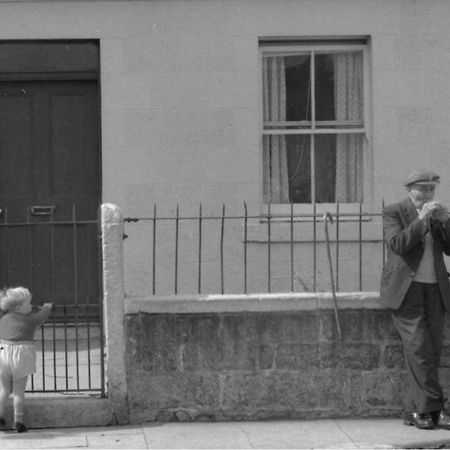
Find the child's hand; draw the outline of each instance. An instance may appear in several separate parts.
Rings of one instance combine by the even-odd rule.
[[[47,308],[51,308],[53,307],[53,303],[45,303],[44,302],[43,307]]]

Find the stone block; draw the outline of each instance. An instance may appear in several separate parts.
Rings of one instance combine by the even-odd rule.
[[[282,341],[283,329],[279,325],[281,318],[279,314],[264,314],[262,313],[258,315],[258,319],[256,322],[255,329],[258,341],[263,344],[270,344]]]
[[[243,341],[221,340],[213,340],[209,343],[203,342],[199,347],[198,351],[199,359],[198,365],[201,370],[206,371],[239,370],[252,370],[256,368],[257,352],[257,345]]]
[[[328,344],[322,343],[320,347],[321,359],[321,365],[326,368],[330,367],[334,367],[361,370],[371,370],[380,366],[380,346],[377,344],[355,343],[345,343],[336,341]]]
[[[155,348],[142,346],[140,351],[136,351],[130,352],[127,356],[128,363],[138,369],[145,370],[153,374],[165,373],[175,371],[179,369],[178,364],[179,357],[178,356],[178,349],[170,344],[165,347],[161,347]]]
[[[217,370],[252,370],[256,367],[257,353],[257,343],[253,337],[252,327],[252,320],[248,320],[244,315],[230,315],[220,315],[196,319],[196,325],[195,330],[190,340],[191,349],[190,354],[198,357],[195,365],[194,360],[190,362],[193,369],[212,371]],[[195,349],[194,354],[192,349]]]
[[[388,313],[382,310],[338,310],[338,314],[342,333],[342,338],[346,341],[371,342],[375,340],[399,340],[398,334]],[[332,340],[338,340],[338,335],[336,321],[334,311],[329,310],[322,312],[320,316],[320,327],[321,339]]]
[[[381,364],[388,368],[395,368],[404,369],[405,365],[404,358],[403,347],[401,343],[399,344],[390,344],[385,346]]]
[[[204,408],[209,409],[217,409],[219,403],[220,381],[218,376],[213,374],[187,373],[176,372],[169,374],[155,376],[151,376],[145,371],[138,371],[129,385],[129,403],[130,409],[137,410],[147,409],[156,413],[157,411],[171,409],[200,409]]]
[[[398,373],[382,370],[376,370],[369,372],[365,372],[355,371],[350,374],[349,379],[350,390],[349,399],[355,414],[372,414],[373,410],[384,411],[385,415],[392,411],[396,411],[402,407],[403,399],[403,390],[398,388],[401,383],[401,378]]]
[[[185,371],[196,371],[200,366],[200,361],[199,348],[197,344],[191,343],[186,344],[182,344],[180,348],[180,370]]]
[[[291,343],[313,343],[317,342],[318,316],[316,312],[306,312],[286,314],[280,314],[278,326],[280,330],[280,342]]]
[[[337,323],[335,317],[333,313],[328,311],[322,311],[319,317],[319,331],[320,335],[318,337],[320,341],[325,340],[329,341],[333,341],[338,339],[338,332]],[[342,326],[342,316],[340,313],[339,316],[340,323]]]
[[[320,367],[320,353],[318,344],[305,344],[297,343],[295,344],[279,344],[276,351],[276,368],[279,370],[303,370],[306,368]]]
[[[275,365],[275,352],[273,346],[269,345],[260,345],[258,351],[258,369],[263,370],[273,369]]]
[[[273,411],[306,410],[314,409],[318,404],[317,398],[319,390],[311,371],[306,370],[302,372],[274,372],[266,375],[261,373],[253,374],[231,373],[224,378],[223,397],[222,407],[226,411],[231,411],[238,416],[248,414],[255,410],[268,409]]]
[[[339,368],[328,368],[315,371],[312,377],[312,382],[316,387],[317,392],[316,397],[317,404],[316,408],[331,410],[341,411],[345,412],[349,409],[350,387],[347,381],[347,376],[346,371]]]

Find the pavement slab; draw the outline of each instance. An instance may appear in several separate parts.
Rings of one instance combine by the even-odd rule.
[[[16,437],[3,436],[0,440],[0,449],[65,449],[70,448],[74,449],[79,448],[88,448],[88,443],[85,436],[75,436],[69,437],[65,436],[57,437],[45,437],[46,434],[29,432],[25,435],[21,435]]]
[[[358,448],[344,432],[331,420],[315,421],[231,422],[219,423],[168,423],[161,426],[152,428],[144,427],[144,431],[149,448],[174,449],[189,448],[194,449],[272,449],[276,448],[280,449],[337,448]]]
[[[144,426],[144,433],[148,448],[163,449],[245,449],[252,448],[249,437],[239,426],[239,422],[197,423],[190,423],[167,423],[152,427]]]
[[[378,448],[402,448],[406,449],[413,448],[450,448],[450,431],[441,429],[427,430],[420,430],[413,426],[404,426],[401,419],[370,418],[372,419],[366,419],[354,420],[350,419],[336,420],[337,426],[350,437],[353,443],[359,448],[371,448],[370,446]]]
[[[113,449],[146,449],[147,447],[144,434],[141,426],[122,426],[118,427],[97,427],[75,428],[48,429],[28,430],[26,433],[18,434],[12,431],[3,433],[0,438],[0,449],[57,449],[61,448],[68,449],[86,448]]]
[[[244,422],[209,423],[166,423],[152,426],[144,425],[143,428],[148,448],[175,449],[185,448],[190,449],[232,449],[387,449],[450,448],[450,431],[440,429],[430,430],[421,430],[403,425],[400,419],[388,419],[372,418],[353,420],[349,419],[335,420]]]
[[[241,424],[251,438],[252,448],[259,448],[263,449],[272,448],[280,448],[287,449],[295,447],[299,449],[317,448],[319,442],[322,448],[355,448],[347,435],[341,431],[333,420],[319,420],[317,421],[277,421],[262,423],[258,422]]]
[[[274,449],[450,449],[450,431],[440,429],[430,430],[421,430],[403,425],[399,418],[369,418],[367,419],[335,419],[278,421],[230,422],[192,422],[148,423],[137,425],[70,428],[34,429],[22,434],[17,434],[11,431],[0,433],[0,449],[78,449],[86,448],[111,449]]]
[[[148,447],[142,425],[138,425],[134,426],[109,427],[97,428],[87,428],[83,429],[88,443],[88,448],[97,448],[101,449],[105,448],[110,449],[147,449]]]

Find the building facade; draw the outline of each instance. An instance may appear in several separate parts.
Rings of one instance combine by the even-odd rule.
[[[351,215],[342,232],[350,243],[361,240],[352,228],[351,214],[380,212],[382,201],[390,202],[405,195],[400,181],[412,168],[426,166],[442,173],[441,195],[444,204],[450,181],[444,176],[448,165],[449,52],[447,24],[450,6],[445,0],[382,0],[256,1],[252,0],[126,1],[19,1],[0,1],[0,57],[5,115],[1,157],[3,202],[12,216],[11,198],[27,197],[26,192],[42,192],[38,198],[26,198],[35,216],[63,210],[62,203],[91,204],[78,209],[83,214],[102,203],[118,204],[126,218],[145,218],[160,217],[179,215],[199,217],[200,204],[203,217],[221,217],[244,216],[244,203],[251,216],[305,214],[318,216],[327,211]],[[220,257],[206,254],[201,263],[185,243],[198,239],[197,228],[180,230],[180,250],[175,257],[172,238],[177,231],[161,226],[169,236],[160,235],[162,259],[153,274],[159,284],[154,293],[220,292]],[[282,246],[274,247],[271,291],[329,289],[325,248],[318,249],[316,275],[308,271],[315,251],[307,245],[315,239],[324,242],[323,230],[299,227],[293,241],[302,243],[303,267],[293,267],[293,277],[287,276],[289,257],[276,254]],[[152,292],[152,232],[138,226],[127,229],[126,288],[129,295],[146,295]],[[358,248],[341,247],[341,267],[347,265],[340,289],[348,290],[376,290],[382,261],[379,217],[366,220],[363,241],[368,241],[367,257],[359,262],[371,272],[361,289],[358,285],[358,268],[351,266]],[[246,242],[255,244],[248,255],[255,276],[246,289],[232,281],[222,291],[257,292],[267,283],[267,265],[258,273],[258,263],[266,259],[267,243],[288,243],[289,232],[282,220],[272,224],[271,237],[267,237],[267,224],[258,218],[250,223]],[[241,279],[242,227],[242,223],[226,232],[239,238],[224,249],[228,280]],[[24,126],[21,89],[41,95],[43,104],[33,100],[34,115]],[[214,230],[204,232],[204,250],[209,242],[219,245],[220,239]],[[30,123],[42,132],[27,135],[25,143],[16,138],[30,130]],[[197,272],[188,270],[203,263],[201,290]],[[174,260],[187,271],[174,274]],[[48,191],[62,193],[61,198],[43,195]],[[15,176],[24,167],[31,175]],[[85,265],[94,274],[95,261]],[[286,288],[284,278],[295,279]]]

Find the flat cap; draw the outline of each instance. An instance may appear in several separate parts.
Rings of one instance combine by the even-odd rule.
[[[414,184],[427,185],[434,185],[439,184],[440,180],[440,176],[434,172],[430,170],[422,169],[418,169],[410,173],[406,178],[404,182],[404,186],[409,186]]]

